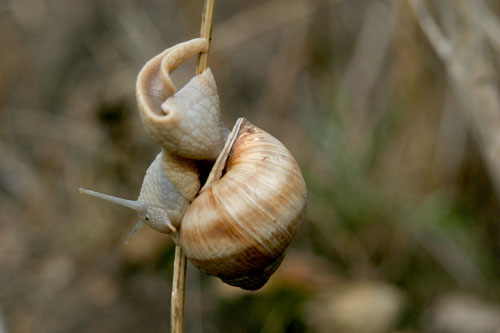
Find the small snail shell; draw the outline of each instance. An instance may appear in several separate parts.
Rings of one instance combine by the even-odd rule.
[[[266,132],[254,126],[244,118],[239,118],[211,172],[206,184],[187,210],[181,224],[179,241],[189,260],[207,274],[219,276],[225,283],[251,290],[261,288],[280,264],[284,252],[295,234],[304,214],[306,205],[306,188],[300,168],[290,152],[286,149],[282,143]]]

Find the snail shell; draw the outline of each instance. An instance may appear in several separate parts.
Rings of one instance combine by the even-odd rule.
[[[202,190],[189,207],[181,223],[179,241],[188,259],[205,273],[217,276],[227,283],[245,289],[254,290],[262,287],[280,264],[285,250],[290,243],[304,215],[306,204],[306,187],[300,168],[292,155],[281,142],[266,132],[254,126],[244,118],[240,118],[234,127]]]

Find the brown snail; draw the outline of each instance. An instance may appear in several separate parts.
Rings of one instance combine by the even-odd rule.
[[[162,151],[147,170],[138,201],[125,200],[87,190],[80,191],[136,209],[141,221],[158,231],[170,234],[182,247],[188,259],[205,273],[219,277],[228,284],[246,289],[254,290],[263,286],[281,262],[285,250],[296,233],[305,211],[306,203],[306,187],[300,168],[292,155],[279,140],[240,117],[231,132],[222,123],[216,84],[210,69],[195,77],[177,93],[169,74],[189,57],[208,48],[207,39],[197,38],[166,50],[148,62],[139,73],[137,84],[137,97],[142,120],[149,134],[162,147]],[[203,160],[216,160],[205,184],[200,192],[198,163]]]

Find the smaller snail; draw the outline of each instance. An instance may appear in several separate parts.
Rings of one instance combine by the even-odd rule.
[[[306,206],[306,187],[300,168],[290,152],[280,141],[243,118],[239,118],[230,133],[222,122],[216,85],[210,68],[195,77],[177,93],[169,74],[189,57],[208,48],[208,40],[199,38],[174,46],[161,53],[148,62],[139,73],[137,83],[137,99],[142,121],[149,134],[163,148],[147,171],[137,201],[127,200],[84,189],[79,191],[137,210],[140,221],[130,234],[128,238],[144,223],[156,230],[168,234],[183,248],[188,259],[205,273],[217,276],[226,283],[250,290],[260,289],[281,263],[285,251],[295,234],[303,218]],[[200,191],[199,164],[203,161],[215,161],[204,186]]]

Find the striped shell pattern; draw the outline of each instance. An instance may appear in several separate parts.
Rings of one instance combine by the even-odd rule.
[[[207,182],[188,209],[181,223],[180,243],[190,261],[205,273],[218,276],[228,284],[251,290],[258,289],[265,283],[280,264],[285,250],[296,233],[305,211],[306,201],[306,188],[300,168],[292,155],[281,142],[266,132],[254,126],[244,118],[240,118],[234,127],[208,178]]]

